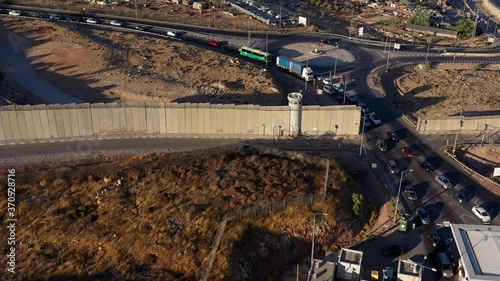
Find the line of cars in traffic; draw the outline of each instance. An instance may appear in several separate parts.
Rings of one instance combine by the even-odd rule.
[[[453,198],[460,204],[470,201],[474,196],[473,192],[466,188],[453,188],[455,185],[445,174],[439,174],[432,177],[437,184],[439,186],[445,190],[452,189],[451,196]],[[484,223],[486,224],[491,222],[490,212],[492,211],[486,203],[482,205],[472,207],[472,213]],[[431,221],[429,214],[425,206],[420,206],[415,211],[416,216],[422,224],[429,224]],[[403,192],[408,201],[415,201],[419,199],[419,196],[415,188],[411,185],[405,187]],[[417,155],[416,151],[409,146],[406,146],[401,149],[403,156],[411,160],[415,159]],[[418,166],[426,172],[432,172],[436,170],[427,160],[423,159],[417,161]],[[401,173],[395,160],[390,160],[387,164],[387,170],[394,175]],[[382,139],[377,139],[375,142],[376,146],[380,151],[384,152],[388,150],[386,141]],[[395,132],[387,131],[388,139],[398,143],[399,137]]]

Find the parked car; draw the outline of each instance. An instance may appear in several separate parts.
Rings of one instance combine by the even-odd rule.
[[[124,24],[123,23],[119,21],[114,20],[109,23],[114,26],[120,27]]]
[[[357,96],[346,94],[346,99],[349,103],[353,104],[357,104],[358,103],[358,99],[355,97]]]
[[[464,189],[460,190],[454,190],[452,193],[452,197],[453,197],[460,203],[464,203],[468,201],[468,196],[466,195],[467,191]]]
[[[434,169],[427,161],[423,160],[421,161],[419,161],[418,164],[421,168],[428,172],[430,172],[434,170]]]
[[[404,147],[403,146],[402,151],[407,157],[412,158],[412,159],[416,157],[416,153],[414,151],[411,147]]]
[[[489,214],[483,207],[479,206],[475,206],[472,208],[472,212],[484,223],[489,223],[491,222],[491,218]]]
[[[380,151],[384,152],[387,151],[387,146],[384,140],[380,139],[377,139],[376,142],[376,144]]]
[[[381,125],[381,119],[375,114],[377,113],[371,113],[369,116],[369,117],[371,121],[374,125]]]
[[[320,41],[323,43],[328,44],[333,43],[334,41],[334,39],[328,38],[322,38]]]
[[[366,104],[362,103],[358,103],[358,106],[361,107],[362,112],[365,114],[371,113],[370,112],[370,111]]]
[[[93,18],[89,18],[85,21],[88,23],[93,24],[97,24],[97,20]]]
[[[332,79],[330,78],[323,78],[323,84],[326,85],[332,85]]]
[[[339,93],[343,93],[344,89],[340,83],[336,83],[332,85],[335,90]]]
[[[405,193],[407,193],[407,199],[413,201],[418,199],[418,196],[413,186],[409,186],[405,188]]]
[[[447,254],[445,253],[438,253],[437,257],[440,271],[442,272],[442,276],[446,278],[450,278],[453,277],[453,272],[450,260]]]
[[[387,166],[389,171],[393,174],[398,174],[399,172],[399,170],[395,161],[393,160],[391,160],[389,161]]]
[[[395,132],[389,131],[388,130],[387,134],[390,139],[396,142],[400,141],[399,140],[399,138]]]
[[[177,37],[178,36],[178,32],[174,31],[167,31],[167,35],[173,37]]]
[[[427,211],[424,207],[420,207],[416,209],[416,214],[420,219],[422,223],[422,224],[427,225],[425,224],[430,224],[431,220],[431,219],[428,212]]]
[[[388,257],[393,256],[398,256],[402,254],[403,250],[402,246],[398,245],[392,245],[385,247],[381,250],[381,254],[384,256]]]
[[[209,40],[208,43],[208,45],[215,47],[219,47],[222,45],[217,41],[213,40]]]
[[[448,189],[452,187],[452,183],[451,182],[446,176],[442,175],[437,175],[439,176],[435,176],[434,178],[437,183],[445,189]]]
[[[365,129],[366,128],[371,127],[372,124],[371,123],[367,117],[366,116],[362,116],[361,119],[364,124]]]
[[[58,21],[62,19],[61,16],[57,15],[50,15],[49,18],[49,20],[56,21]]]
[[[439,248],[442,244],[442,240],[437,231],[434,231],[428,236],[432,246],[436,248]]]
[[[20,16],[21,14],[21,12],[17,11],[9,11],[9,13],[7,14],[14,16]]]
[[[323,90],[324,92],[329,94],[333,94],[334,92],[331,86],[332,85],[324,85]]]

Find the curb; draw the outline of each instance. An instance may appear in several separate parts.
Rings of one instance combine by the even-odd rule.
[[[491,179],[480,174],[466,165],[460,161],[454,156],[455,155],[450,154],[445,148],[444,153],[451,158],[457,163],[465,169],[470,172],[474,175],[479,177],[481,179],[493,184],[494,185],[499,188],[500,188],[500,184],[492,180]]]

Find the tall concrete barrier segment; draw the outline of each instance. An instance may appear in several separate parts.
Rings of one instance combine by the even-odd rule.
[[[486,131],[490,130],[495,132],[500,130],[500,116],[487,116],[467,117],[463,117],[456,116],[452,117],[437,119],[429,119],[419,118],[417,124],[417,131],[424,132],[445,132],[456,131],[457,129],[461,131],[475,131],[479,132]]]
[[[289,106],[261,106],[255,105],[171,103],[138,103],[131,102],[121,104],[113,103],[81,104],[18,106],[8,106],[0,107],[0,142],[6,143],[18,140],[72,139],[101,136],[141,134],[179,134],[222,135],[249,135],[276,136],[291,135],[290,129],[291,110]],[[327,134],[334,135],[359,135],[360,117],[360,110],[355,106],[302,106],[301,111],[301,134],[319,136]]]

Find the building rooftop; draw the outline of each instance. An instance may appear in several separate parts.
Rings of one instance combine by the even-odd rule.
[[[398,277],[399,280],[412,281],[420,281],[420,273],[421,267],[417,263],[404,260],[399,260],[398,265],[398,269],[397,273]]]
[[[466,276],[468,276],[470,281],[481,281],[500,280],[500,266],[497,265],[500,258],[500,226],[484,225],[451,224],[450,227],[452,231]]]
[[[339,262],[343,262],[360,265],[362,261],[363,252],[349,249],[342,248],[341,251],[340,255]]]

